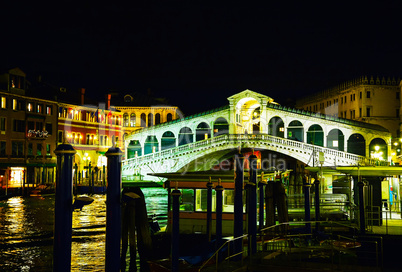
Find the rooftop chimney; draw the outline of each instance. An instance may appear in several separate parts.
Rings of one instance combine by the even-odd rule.
[[[111,95],[112,94],[107,94],[107,110],[111,110],[110,109]]]
[[[84,98],[85,92],[85,88],[81,88],[81,105],[84,105]]]

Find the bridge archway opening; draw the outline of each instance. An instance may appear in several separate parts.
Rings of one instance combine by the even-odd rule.
[[[137,140],[131,140],[127,147],[127,159],[130,159],[138,156],[142,156],[142,148],[140,142]]]
[[[319,146],[324,146],[324,134],[323,130],[321,126],[317,124],[315,124],[310,126],[307,132],[307,143],[312,144]]]
[[[327,147],[333,149],[341,151],[344,151],[344,136],[341,130],[337,129],[333,129],[328,133],[327,140]]]
[[[214,137],[225,134],[228,134],[229,132],[229,126],[228,122],[225,118],[221,117],[220,117],[216,119],[214,123],[213,128]]]
[[[211,130],[208,124],[204,122],[202,122],[197,126],[196,131],[196,141],[200,141],[206,139],[211,138]]]
[[[152,153],[158,152],[158,146],[159,144],[157,139],[156,136],[152,135],[148,135],[145,141],[144,146],[144,155],[146,155]]]
[[[193,134],[192,130],[188,127],[184,127],[180,129],[178,137],[178,146],[179,146],[191,143],[193,142]]]
[[[300,121],[296,120],[294,120],[290,122],[287,129],[287,138],[293,140],[303,142],[304,140],[304,129],[303,125]]]
[[[365,156],[366,154],[366,142],[364,138],[361,134],[357,133],[355,133],[350,136],[347,142],[347,152],[352,153],[358,155]]]
[[[259,122],[260,124],[260,109],[261,105],[255,98],[249,97],[245,97],[240,99],[235,106],[236,110],[236,133],[240,134],[247,133],[254,133],[258,134],[260,131]]]
[[[167,149],[174,148],[176,145],[176,139],[174,133],[170,131],[165,131],[167,132],[164,132],[161,138],[161,150],[165,150]]]
[[[276,116],[270,119],[268,125],[268,134],[274,136],[284,138],[284,123],[282,119],[280,117]]]
[[[388,148],[387,144],[383,139],[379,138],[375,138],[370,142],[369,149],[370,157],[373,158],[381,160],[387,160],[388,156]]]

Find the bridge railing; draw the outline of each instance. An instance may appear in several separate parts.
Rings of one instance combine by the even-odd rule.
[[[304,150],[310,155],[314,152],[318,155],[318,152],[322,152],[326,155],[333,157],[344,159],[357,162],[362,165],[387,165],[389,162],[382,162],[377,159],[372,159],[362,156],[328,148],[306,143],[265,134],[224,134],[215,137],[179,146],[164,150],[138,157],[127,159],[123,161],[123,165],[136,164],[140,164],[149,161],[174,156],[186,152],[200,149],[205,147],[212,148],[218,144],[227,143],[234,143],[239,142],[239,144],[249,141],[258,142],[259,140],[264,142],[264,144],[268,143],[277,144],[283,147],[289,147]]]

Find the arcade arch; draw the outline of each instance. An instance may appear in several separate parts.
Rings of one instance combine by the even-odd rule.
[[[304,140],[304,128],[303,124],[299,121],[298,120],[294,120],[290,122],[287,128],[287,138],[289,139],[298,141],[303,142]]]
[[[176,145],[176,139],[174,133],[170,131],[165,131],[167,132],[164,132],[161,138],[161,150],[165,150],[167,149],[174,148]]]
[[[354,133],[348,138],[347,145],[347,152],[352,153],[358,155],[365,156],[366,154],[366,143],[365,139],[362,135],[358,133]]]
[[[206,139],[211,138],[211,131],[210,127],[207,123],[203,122],[199,124],[198,125],[196,129],[196,137],[195,141],[200,141]]]
[[[373,158],[381,160],[387,160],[388,156],[388,148],[387,144],[383,139],[379,138],[375,138],[370,142],[369,147],[369,153],[371,158]]]
[[[312,144],[323,147],[324,145],[324,134],[323,130],[321,126],[317,124],[315,124],[310,126],[307,132],[307,142],[308,144]]]
[[[284,138],[284,123],[281,117],[275,116],[270,119],[268,125],[268,134],[270,135],[279,137]]]
[[[228,134],[229,132],[229,126],[228,122],[225,118],[221,117],[220,117],[216,119],[213,125],[213,133],[214,137],[224,134]]]
[[[192,130],[188,127],[184,127],[180,129],[178,136],[178,146],[179,146],[194,142],[193,141],[193,134]]]
[[[327,138],[327,147],[333,149],[341,151],[344,151],[344,136],[342,131],[338,129],[333,129],[328,133]]]

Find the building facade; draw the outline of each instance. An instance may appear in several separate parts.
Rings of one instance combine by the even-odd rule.
[[[347,82],[328,90],[309,96],[304,97],[296,101],[296,108],[312,112],[324,114],[335,117],[348,119],[380,125],[387,129],[392,134],[393,162],[398,161],[397,156],[401,154],[401,141],[400,126],[401,118],[400,114],[401,102],[400,96],[401,90],[400,83],[400,79],[390,78],[369,77],[365,76],[355,80]]]
[[[0,97],[1,101],[0,110],[0,177],[2,187],[14,188],[33,187],[39,184],[53,184],[55,179],[55,174],[56,158],[54,152],[56,145],[57,119],[57,102],[26,96],[26,76],[20,69],[16,68],[8,71],[0,76],[1,86]]]

